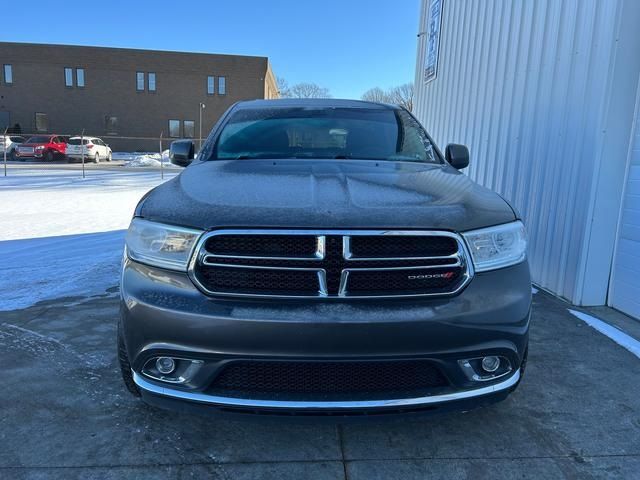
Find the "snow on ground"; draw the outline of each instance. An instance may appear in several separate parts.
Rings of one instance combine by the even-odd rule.
[[[0,177],[0,270],[0,310],[10,310],[30,306],[42,300],[70,296],[88,296],[104,294],[107,289],[117,285],[125,231],[138,201],[149,189],[175,176],[176,172],[165,172],[163,181],[158,171],[112,170],[90,170],[84,180],[79,170],[56,170],[16,169],[7,177]]]

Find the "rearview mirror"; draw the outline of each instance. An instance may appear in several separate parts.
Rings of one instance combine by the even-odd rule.
[[[468,149],[465,145],[455,144],[449,144],[446,148],[445,152],[445,156],[446,160],[450,165],[459,170],[465,168],[469,165],[469,153]]]
[[[194,145],[193,141],[189,140],[178,140],[171,143],[170,147],[169,156],[170,162],[178,166],[185,167],[189,165],[194,158]]]

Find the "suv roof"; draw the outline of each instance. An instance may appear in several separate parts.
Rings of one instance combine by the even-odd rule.
[[[317,99],[295,98],[287,98],[283,99],[252,100],[236,102],[236,108],[262,108],[285,107],[304,107],[347,108],[389,109],[396,109],[401,108],[396,105],[358,100],[334,99]]]

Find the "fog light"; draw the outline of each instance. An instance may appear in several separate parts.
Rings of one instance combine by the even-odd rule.
[[[499,357],[495,356],[487,356],[482,359],[481,365],[484,371],[492,373],[496,371],[500,365],[500,361]]]
[[[175,363],[173,359],[169,357],[159,357],[156,361],[156,367],[159,372],[164,375],[172,373],[175,369]]]

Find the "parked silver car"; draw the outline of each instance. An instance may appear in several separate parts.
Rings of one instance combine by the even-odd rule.
[[[15,151],[19,145],[25,142],[25,138],[21,136],[15,135],[8,135],[4,136],[0,136],[0,160],[4,157],[5,150],[8,159],[13,160],[15,156]]]

